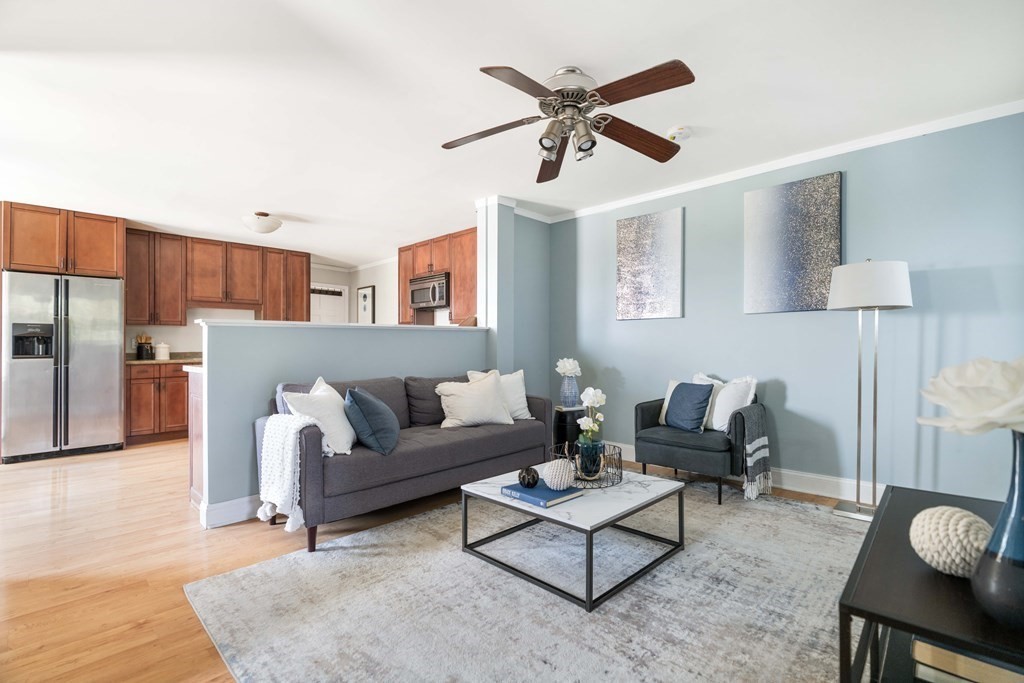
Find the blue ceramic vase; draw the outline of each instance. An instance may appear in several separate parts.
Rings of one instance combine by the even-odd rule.
[[[971,582],[973,594],[985,612],[1003,625],[1024,630],[1024,461],[1024,433],[1013,431],[1013,465],[1010,488],[1007,500],[997,520],[990,540],[972,575]]]
[[[560,392],[560,400],[562,407],[569,408],[580,406],[580,394],[575,376],[567,375],[563,377]]]

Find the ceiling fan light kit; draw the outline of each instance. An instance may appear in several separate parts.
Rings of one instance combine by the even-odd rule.
[[[282,226],[282,220],[271,216],[266,212],[259,211],[252,214],[244,215],[241,220],[248,229],[253,232],[263,234],[272,233]]]
[[[695,79],[689,68],[680,60],[673,60],[603,86],[576,66],[567,66],[559,69],[541,84],[508,66],[481,67],[481,71],[536,98],[542,115],[524,118],[445,143],[442,148],[451,149],[502,132],[544,120],[549,120],[544,132],[539,139],[539,154],[543,160],[536,182],[541,183],[556,179],[568,147],[566,138],[571,137],[576,160],[581,161],[592,156],[597,143],[595,133],[609,138],[661,163],[668,161],[680,150],[676,143],[603,112],[593,115],[595,109],[692,83]],[[678,140],[689,138],[689,131],[683,127],[675,127],[671,131],[679,131]]]

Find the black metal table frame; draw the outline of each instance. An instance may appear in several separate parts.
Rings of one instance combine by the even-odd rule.
[[[536,517],[527,521],[472,542],[468,542],[468,502],[471,497],[525,514],[531,511],[489,498],[462,491],[462,550],[581,607],[590,612],[606,601],[677,553],[684,549],[684,516],[683,487],[676,492],[678,521],[678,540],[673,540],[618,524],[623,520],[670,498],[672,494],[661,496],[640,507],[617,516],[590,530],[582,530],[560,521]],[[482,546],[542,522],[549,522],[586,535],[586,584],[585,597],[581,598],[539,578],[477,550]],[[593,596],[593,538],[596,533],[609,527],[671,546],[668,550],[600,595]]]

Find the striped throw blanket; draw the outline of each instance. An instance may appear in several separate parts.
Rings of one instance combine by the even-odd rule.
[[[769,457],[769,449],[766,419],[766,413],[763,406],[757,404],[753,404],[747,408],[742,409],[745,427],[744,462],[744,493],[745,499],[754,500],[761,494],[770,494],[772,489],[772,478]]]

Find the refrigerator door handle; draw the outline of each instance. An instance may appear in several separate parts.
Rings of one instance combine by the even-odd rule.
[[[69,371],[70,349],[70,338],[69,297],[70,283],[67,278],[62,278],[63,286],[63,307],[62,312],[63,318],[61,322],[62,340],[61,344],[63,372],[61,413],[63,417],[62,432],[62,444],[65,446],[69,445]]]
[[[63,446],[69,445],[69,389],[68,385],[69,375],[69,368],[65,365],[63,368],[63,394],[62,392],[63,402],[62,410],[63,416],[63,424],[62,428],[63,436]]]
[[[56,449],[59,445],[59,417],[60,377],[60,369],[56,364],[53,368],[53,378],[52,382],[53,386],[52,411],[52,446]]]

